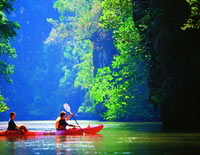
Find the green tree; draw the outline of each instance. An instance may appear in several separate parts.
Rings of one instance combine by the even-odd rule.
[[[188,18],[186,23],[180,28],[183,30],[190,29],[188,28],[199,29],[200,27],[200,1],[198,0],[187,0],[185,1],[189,4],[190,8],[190,13],[189,18]]]
[[[102,117],[108,120],[132,120],[136,118],[135,112],[140,109],[137,109],[139,104],[141,109],[146,104],[146,99],[148,96],[148,88],[141,93],[138,92],[144,87],[147,82],[147,61],[149,58],[149,56],[144,54],[144,52],[140,44],[141,40],[141,36],[138,29],[137,29],[133,20],[132,12],[133,4],[131,0],[126,0],[122,1],[118,0],[103,0],[102,3],[102,15],[100,18],[101,22],[100,26],[105,29],[113,31],[114,44],[116,48],[119,52],[119,54],[115,56],[111,67],[104,67],[103,69],[99,69],[93,86],[90,92],[91,96],[96,102],[96,104],[102,104],[102,106],[106,108],[106,110]],[[144,118],[145,112],[141,111],[140,115]],[[141,25],[141,27],[145,28],[145,25]],[[147,117],[151,117],[149,113],[147,112],[149,116]]]
[[[7,58],[14,58],[16,57],[16,53],[14,48],[11,47],[9,39],[12,38],[14,38],[16,35],[16,29],[19,29],[20,27],[18,23],[9,21],[7,17],[6,18],[6,14],[9,14],[13,9],[12,5],[15,0],[1,0],[0,3],[0,73],[1,77],[7,81],[7,82],[12,83],[12,81],[9,75],[14,73],[14,66],[5,62]],[[0,97],[0,112],[2,112],[6,110],[8,110],[8,108],[4,102],[4,98],[1,94]]]
[[[132,10],[134,5],[131,0],[126,0],[122,1],[118,0],[106,0],[102,1],[98,0],[57,0],[54,5],[58,10],[61,15],[59,21],[48,19],[48,20],[53,26],[52,30],[45,43],[62,47],[65,60],[61,67],[65,75],[60,80],[60,86],[66,89],[66,93],[70,95],[71,92],[76,91],[80,88],[85,94],[82,105],[79,109],[79,112],[95,112],[101,115],[104,119],[111,120],[120,120],[124,119],[128,120],[132,120],[140,117],[146,119],[152,117],[148,110],[151,105],[147,106],[146,98],[148,97],[147,78],[147,61],[149,60],[149,56],[145,54],[142,44],[141,46],[142,37],[139,31],[144,31],[146,28],[145,22],[149,17],[148,11],[145,12],[146,16],[140,21],[140,29],[136,28],[136,25],[133,20]],[[108,50],[112,46],[108,47],[104,47],[102,42],[106,42],[107,37],[113,37],[115,48],[118,52],[113,58],[112,64],[105,64],[98,68],[98,73],[94,72],[95,66],[94,61],[95,51],[105,53],[104,57],[107,57]]]
[[[93,43],[91,40],[92,35],[97,31],[99,27],[98,23],[100,15],[101,6],[99,0],[77,0],[79,1],[74,0],[70,1],[71,0],[57,0],[54,5],[54,8],[58,9],[59,13],[61,14],[58,22],[52,19],[47,19],[53,26],[52,30],[50,34],[45,43],[53,45],[59,45],[63,50],[63,54],[65,59],[62,65],[62,69],[65,75],[60,79],[60,87],[66,88],[65,90],[69,97],[71,92],[75,92],[79,90],[79,88],[84,92],[85,96],[83,105],[88,104],[84,107],[89,107],[91,101],[88,97],[88,90],[92,87],[94,75],[93,56]],[[81,111],[87,108],[80,107]]]

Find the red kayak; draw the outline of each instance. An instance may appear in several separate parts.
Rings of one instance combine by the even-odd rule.
[[[82,130],[85,133],[83,134],[96,134],[97,133],[103,129],[103,124],[100,125],[91,127],[90,126],[85,128],[84,129],[83,127],[81,132],[81,129],[79,128],[72,128],[65,130],[46,131],[34,131],[34,130],[23,133],[21,131],[13,130],[4,130],[0,131],[0,136],[4,136],[17,135],[34,136],[45,135],[82,135]]]

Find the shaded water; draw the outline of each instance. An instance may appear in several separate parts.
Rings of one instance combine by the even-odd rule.
[[[161,123],[130,123],[108,122],[84,121],[79,121],[81,126],[86,126],[89,122],[91,126],[99,124],[104,124],[104,128],[98,135],[92,136],[49,136],[27,137],[8,137],[0,136],[0,154],[42,154],[58,154],[56,155],[64,154],[68,155],[95,154],[117,154],[121,155],[125,154],[148,154],[152,155],[163,154],[175,154],[173,155],[182,154],[200,154],[200,133],[163,133],[161,129]],[[54,130],[54,121],[26,121],[20,122],[16,121],[16,124],[25,124],[29,129],[34,130]],[[7,122],[0,122],[0,129],[6,129],[7,125]],[[76,124],[72,121],[68,122],[72,124]]]

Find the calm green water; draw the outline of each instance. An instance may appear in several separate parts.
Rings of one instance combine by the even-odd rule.
[[[189,154],[191,155],[196,154],[200,154],[200,133],[163,133],[161,130],[161,123],[131,123],[107,122],[85,121],[79,121],[83,127],[90,123],[90,125],[104,124],[104,128],[98,135],[94,136],[46,136],[23,138],[25,137],[12,137],[8,138],[0,136],[0,155],[19,154],[29,154],[48,155],[55,154],[76,155],[89,154],[93,155],[98,154],[104,154],[109,155],[113,154],[126,155],[132,154],[141,155],[145,154],[152,155],[166,155],[170,154],[174,155],[181,154],[179,155]],[[16,124],[25,124],[29,129],[36,130],[54,130],[54,121],[31,121],[17,122],[16,120]],[[0,129],[6,129],[7,126],[7,122],[0,122]],[[75,124],[72,120],[69,123]]]

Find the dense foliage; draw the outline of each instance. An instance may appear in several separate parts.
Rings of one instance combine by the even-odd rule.
[[[142,57],[143,53],[140,43],[141,37],[138,30],[135,26],[132,15],[132,1],[128,0],[122,1],[114,1],[106,0],[102,2],[102,15],[100,19],[101,21],[101,27],[108,29],[113,31],[114,44],[119,52],[119,54],[114,56],[114,59],[111,67],[105,67],[102,69],[98,69],[98,71],[94,84],[90,93],[92,97],[96,102],[96,104],[102,103],[106,107],[106,111],[104,114],[104,118],[108,120],[131,120],[136,119],[133,117],[141,117],[145,120],[152,116],[148,112],[149,109],[146,106],[147,111],[142,111],[137,107],[142,107],[147,104],[146,100],[148,96],[148,89],[146,86],[147,69],[146,68],[146,60]]]
[[[198,0],[186,0],[190,6],[190,13],[189,18],[188,18],[186,23],[185,23],[183,27],[182,28],[181,26],[182,30],[187,30],[185,29],[190,28],[199,29],[200,27],[200,1]]]
[[[6,18],[6,14],[9,14],[13,9],[12,5],[15,0],[4,0],[0,1],[0,72],[1,80],[3,80],[3,79],[10,83],[12,83],[12,81],[9,75],[14,73],[14,65],[10,64],[7,63],[8,58],[14,58],[16,57],[16,53],[15,49],[11,47],[9,39],[12,38],[14,38],[16,35],[16,29],[19,29],[19,25],[18,23],[9,21],[7,17]],[[8,108],[5,103],[4,100],[5,100],[3,96],[0,94],[0,112],[5,112],[3,111],[8,110]],[[0,89],[0,93],[1,93],[1,87]]]
[[[189,29],[189,27],[184,31],[180,28],[191,15],[190,12],[190,7],[186,1],[178,0],[164,0],[159,2],[151,1],[150,5],[151,9],[150,13],[151,17],[149,25],[149,31],[145,31],[146,42],[149,42],[148,46],[151,57],[148,80],[150,91],[150,101],[154,104],[160,104],[161,108],[161,119],[165,128],[178,129],[184,130],[193,128],[199,129],[199,125],[196,125],[197,120],[199,120],[198,109],[199,109],[198,100],[198,95],[197,90],[199,86],[199,56],[199,45],[198,40],[200,32],[198,29]]]
[[[49,45],[56,45],[60,46],[63,51],[63,53],[65,60],[62,67],[64,74],[63,78],[61,78],[59,83],[60,87],[66,88],[65,91],[69,99],[72,92],[78,92],[83,94],[82,100],[85,100],[83,104],[91,104],[87,94],[87,90],[91,88],[93,81],[94,68],[93,63],[93,43],[89,39],[96,30],[98,26],[96,22],[100,13],[100,6],[98,1],[92,1],[88,2],[87,0],[83,1],[67,1],[59,0],[55,2],[54,7],[57,8],[61,15],[59,22],[52,19],[47,20],[54,26],[50,34],[45,43]],[[88,108],[85,106],[86,110]],[[66,100],[70,100],[66,98]]]
[[[94,119],[93,113],[100,115],[102,119],[120,121],[137,121],[158,120],[158,112],[154,114],[153,105],[155,109],[161,107],[161,116],[164,126],[172,127],[186,123],[187,127],[192,126],[194,122],[198,122],[200,119],[198,112],[197,98],[198,94],[199,78],[199,21],[199,0],[168,0],[156,1],[150,0],[146,1],[124,0],[56,0],[53,7],[58,11],[59,17],[55,16],[53,11],[49,9],[50,5],[43,1],[28,0],[25,2],[20,1],[16,14],[12,14],[12,18],[16,17],[23,25],[23,31],[17,39],[17,49],[24,52],[18,53],[18,61],[15,66],[18,67],[17,71],[13,79],[15,83],[13,87],[6,87],[5,84],[3,90],[9,97],[9,103],[18,103],[11,107],[15,109],[25,109],[19,114],[24,114],[27,118],[46,119],[55,117],[62,108],[63,102],[68,102],[74,111],[78,111],[79,117],[86,119],[90,118]],[[0,2],[1,16],[0,26],[1,38],[1,76],[7,81],[11,81],[9,74],[13,73],[13,66],[9,64],[8,58],[16,55],[15,50],[10,47],[9,38],[13,38],[16,35],[15,30],[18,25],[7,20],[5,14],[11,11],[12,2],[4,0]],[[0,97],[1,109],[6,110],[5,100],[1,94]]]
[[[79,109],[79,112],[95,112],[101,115],[105,120],[148,120],[153,119],[154,115],[150,113],[153,110],[151,105],[147,103],[148,94],[147,79],[147,63],[149,56],[143,52],[143,50],[140,44],[141,38],[139,32],[134,23],[132,13],[132,1],[128,0],[124,1],[121,5],[121,1],[104,1],[102,2],[98,0],[70,1],[57,0],[54,5],[55,9],[56,7],[61,14],[59,22],[49,18],[48,21],[54,26],[49,36],[46,41],[46,44],[61,46],[64,52],[65,62],[63,65],[64,76],[60,81],[60,86],[69,88],[66,93],[70,95],[69,91],[76,91],[77,88],[81,88],[85,95],[82,105]],[[108,53],[110,49],[114,52],[116,49],[118,54],[112,57],[110,62],[101,66],[96,65],[94,56],[98,57],[99,53],[107,52]],[[113,38],[115,49],[112,49],[112,43],[106,46],[104,42],[107,40]],[[97,61],[103,62],[108,56],[107,57]],[[144,30],[145,25],[140,25]],[[102,15],[100,14],[102,10]]]

